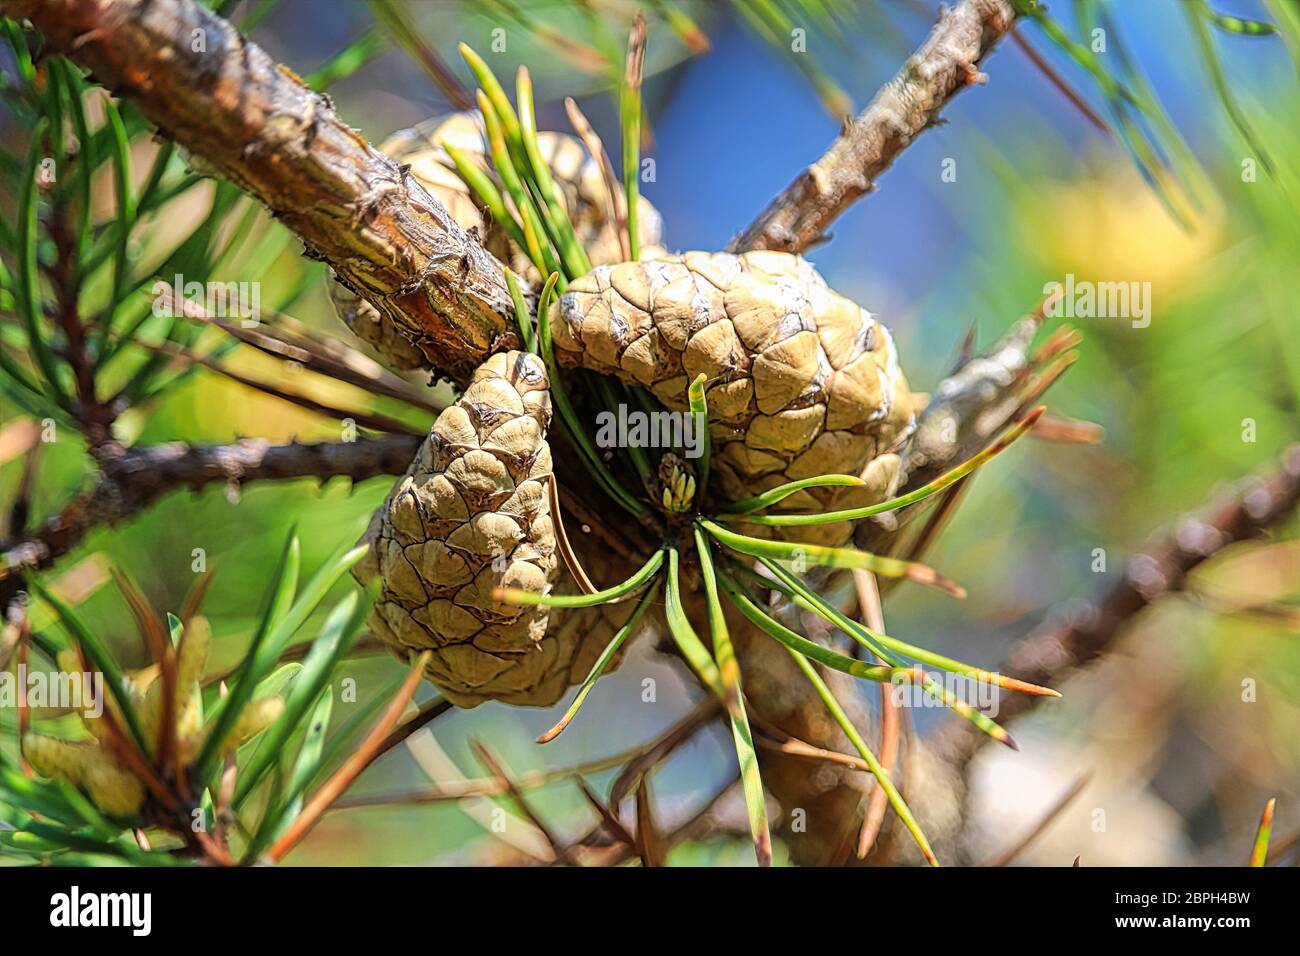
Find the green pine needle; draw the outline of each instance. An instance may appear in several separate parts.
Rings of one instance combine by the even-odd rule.
[[[543,594],[514,588],[500,587],[493,589],[493,600],[518,606],[538,606],[568,608],[585,608],[618,601],[630,595],[657,573],[664,561],[664,550],[658,550],[633,574],[622,582],[611,587],[588,594],[563,595]]]
[[[620,88],[619,104],[622,175],[626,202],[626,217],[630,259],[635,262],[640,259],[639,207],[640,146],[642,119],[642,98],[641,91],[646,35],[645,20],[639,13],[628,41],[625,73]]]
[[[1004,451],[1030,430],[1045,411],[1045,406],[1040,406],[1022,417],[999,438],[977,454],[930,482],[906,494],[872,505],[858,508],[812,514],[793,514],[734,516],[728,515],[723,519],[767,526],[791,527],[820,525],[842,521],[857,521],[876,515],[910,506],[928,498],[961,480]],[[767,494],[775,494],[783,489],[778,488]],[[747,506],[757,498],[740,504]]]
[[[536,354],[538,349],[536,335],[527,305],[522,293],[518,279],[512,271],[507,267],[504,271],[506,283],[514,306],[516,318],[525,351]]]
[[[688,386],[688,402],[691,415],[691,427],[701,434],[701,453],[696,467],[697,473],[697,489],[694,499],[698,507],[705,499],[711,467],[711,436],[707,402],[704,386],[707,376],[701,372]]]
[[[728,696],[716,664],[694,630],[684,609],[681,596],[680,571],[680,555],[675,547],[667,547],[668,566],[665,614],[671,635],[686,661],[697,674],[703,683],[725,703]]]
[[[933,866],[939,866],[939,862],[918,822],[894,783],[890,774],[879,762],[864,740],[831,690],[810,661],[800,654],[787,648],[793,660],[817,692],[828,712],[867,764],[873,776],[885,792],[893,809],[910,833],[927,861]]]
[[[550,379],[550,391],[561,420],[588,469],[611,497],[623,508],[638,518],[644,517],[648,512],[645,506],[622,485],[610,470],[581,425],[564,385],[554,354],[549,310],[539,312],[537,317],[538,339],[542,357]]]
[[[813,565],[835,568],[854,568],[868,570],[878,575],[893,578],[905,578],[936,588],[956,597],[964,597],[966,591],[925,564],[881,556],[855,549],[756,538],[734,532],[711,520],[701,518],[701,525],[709,534],[734,551],[754,557],[790,561],[800,561]]]
[[[539,744],[547,743],[559,736],[575,718],[597,681],[604,673],[615,655],[630,636],[637,632],[642,617],[659,593],[660,583],[656,581],[642,596],[628,621],[620,628],[606,645],[581,685],[574,699],[560,720],[551,728],[536,739]]]

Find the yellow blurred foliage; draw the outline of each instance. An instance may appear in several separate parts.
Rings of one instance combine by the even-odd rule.
[[[1023,247],[1034,251],[1040,259],[1086,280],[1151,282],[1153,298],[1166,303],[1179,298],[1221,246],[1226,212],[1218,196],[1208,196],[1192,231],[1185,231],[1169,214],[1159,198],[1130,165],[1111,162],[1095,176],[1062,181],[1047,181],[1037,186],[1032,210],[1019,218]]]

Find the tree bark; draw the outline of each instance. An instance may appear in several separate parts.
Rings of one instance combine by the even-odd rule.
[[[259,46],[244,39],[229,23],[191,0],[2,0],[0,12],[30,21],[42,32],[49,50],[66,54],[90,69],[98,82],[134,103],[161,131],[191,153],[198,168],[220,174],[258,198],[303,241],[310,256],[328,261],[346,285],[368,300],[420,347],[432,367],[463,385],[486,354],[519,346],[512,305],[499,262],[461,228],[412,176],[339,119],[328,98],[309,89],[291,70],[274,62]]]
[[[1014,25],[1015,11],[1009,0],[963,0],[955,8],[941,10],[939,21],[923,45],[909,58],[897,75],[878,92],[866,109],[850,123],[823,156],[801,173],[729,246],[731,252],[765,249],[801,253],[820,240],[829,226],[851,203],[874,189],[876,181],[919,134],[937,122],[940,112],[952,97],[970,85],[985,82],[977,67]]]

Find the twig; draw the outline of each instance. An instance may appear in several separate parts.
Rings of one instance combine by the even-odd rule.
[[[408,676],[375,726],[354,752],[314,794],[281,837],[275,841],[266,856],[277,863],[304,838],[316,824],[324,812],[352,783],[356,778],[372,761],[378,749],[396,724],[424,674],[431,652],[425,650],[415,661]]]
[[[386,794],[351,797],[339,800],[332,808],[338,810],[378,806],[410,805],[462,800],[467,798],[500,796],[505,793],[504,782],[495,776],[473,779],[465,779],[452,782],[444,781],[435,786],[396,794]],[[647,745],[640,745],[626,751],[579,765],[547,770],[527,771],[519,775],[514,784],[521,789],[534,789],[560,782],[573,777],[602,772],[621,767],[628,761],[644,753]]]
[[[575,775],[573,779],[578,785],[588,803],[594,808],[612,837],[631,847],[635,847],[635,837],[628,831],[614,811],[604,803],[581,775]]]
[[[403,7],[390,0],[371,0],[370,5],[377,19],[384,23],[399,45],[420,67],[442,92],[456,109],[464,111],[474,109],[474,99],[455,74],[429,44],[425,42],[408,18]]]
[[[362,427],[390,434],[407,434],[423,436],[422,430],[380,414],[336,407],[236,372],[227,365],[168,342],[155,344],[136,339],[132,344],[151,352],[169,357],[187,365],[200,365],[239,384],[336,421],[351,419]]]
[[[492,753],[485,744],[478,740],[470,740],[471,745],[488,772],[499,778],[504,784],[506,793],[536,830],[540,833],[549,845],[556,859],[573,864],[578,862],[571,852],[571,848],[556,836],[515,783],[512,775],[501,760]]]
[[[407,468],[422,439],[411,435],[389,435],[375,438],[360,437],[354,442],[276,445],[261,439],[244,439],[230,445],[191,445],[172,443],[127,450],[102,462],[102,471],[95,488],[77,497],[33,532],[0,543],[0,581],[20,567],[45,567],[77,546],[90,530],[102,524],[116,524],[138,513],[170,491],[188,487],[194,491],[208,484],[313,477],[323,480],[342,475],[358,482],[381,474],[399,475]]]
[[[879,759],[886,772],[893,774],[899,753],[899,741],[901,717],[893,696],[893,684],[883,682],[880,687],[880,733],[881,739]],[[865,625],[879,632],[886,631],[882,603],[875,576],[870,572],[858,569],[853,572],[860,610]],[[869,795],[857,846],[858,860],[866,859],[878,837],[888,803],[888,795],[882,787],[874,786]]]
[[[558,491],[558,483],[552,475],[547,482],[547,493],[557,547],[567,568],[582,592],[586,594],[594,594],[598,590],[590,578],[574,550],[565,529]]]
[[[638,781],[635,796],[635,805],[636,815],[635,848],[645,867],[659,867],[664,865],[667,848],[657,827],[648,780],[644,775]]]
[[[609,221],[615,224],[623,260],[631,259],[629,235],[627,229],[626,196],[622,189],[602,140],[576,102],[571,96],[565,99],[566,112],[571,123],[598,167],[607,193]]]
[[[984,81],[977,67],[1014,24],[1015,12],[1009,0],[963,0],[953,8],[941,10],[939,20],[929,37],[821,158],[800,174],[728,247],[733,253],[763,248],[801,253],[816,243],[830,225],[853,201],[874,189],[875,182],[892,164],[895,159],[921,132],[935,124],[944,105],[961,90]]]
[[[688,740],[713,718],[721,713],[720,701],[712,696],[700,704],[685,717],[657,739],[646,745],[639,754],[628,762],[624,769],[613,782],[610,789],[610,803],[617,805],[633,791],[646,773],[665,759],[679,746]]]
[[[436,697],[422,705],[412,717],[397,726],[377,747],[372,762],[403,742],[413,734],[453,708],[453,705],[443,697]]]
[[[1071,671],[1087,665],[1109,651],[1135,615],[1165,595],[1180,591],[1191,571],[1232,543],[1252,538],[1292,515],[1300,502],[1300,444],[1284,452],[1279,469],[1246,480],[1236,493],[1207,505],[1203,511],[1188,515],[1176,522],[1174,528],[1129,561],[1123,576],[1103,598],[1063,622],[1051,623],[1016,646],[998,670],[1038,684],[1059,686]],[[963,721],[944,728],[938,744],[948,750],[949,760],[963,769],[982,745],[982,733],[969,734],[970,726]],[[1002,701],[1000,715],[1006,723],[1032,710],[1040,699],[1030,695],[1011,695]]]
[[[1012,39],[1017,46],[1054,87],[1066,97],[1085,117],[1092,124],[1106,134],[1113,135],[1111,127],[1082,97],[1038,52],[1020,33],[1017,28],[1010,31]]]
[[[312,337],[302,331],[302,324],[288,316],[265,309],[263,313],[274,319],[275,323],[264,323],[255,328],[247,328],[214,315],[197,303],[176,296],[174,291],[162,300],[172,312],[180,311],[185,317],[218,327],[231,336],[273,357],[293,361],[311,370],[373,393],[397,399],[436,415],[444,409],[429,398],[427,391],[386,370],[360,353],[341,343]]]
[[[1089,771],[1081,775],[1061,797],[1051,805],[1038,822],[1020,839],[985,862],[978,864],[982,867],[1004,867],[1010,863],[1048,829],[1048,828],[1083,790],[1091,779],[1093,773]]]

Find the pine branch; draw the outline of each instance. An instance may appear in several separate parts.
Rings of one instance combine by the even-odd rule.
[[[1141,553],[1130,559],[1121,580],[1084,612],[1071,614],[1068,620],[1046,626],[1014,647],[998,671],[1026,680],[1058,687],[1071,672],[1092,663],[1111,651],[1131,620],[1158,599],[1181,589],[1190,572],[1232,544],[1253,538],[1293,516],[1300,505],[1300,445],[1293,445],[1283,454],[1279,468],[1244,480],[1231,495],[1211,502],[1199,511],[1182,517]],[[963,770],[982,746],[981,734],[971,735],[960,720],[945,727],[936,743],[955,767]],[[1040,700],[1029,695],[1008,695],[1000,703],[999,719],[1005,723],[1032,711]]]
[[[311,477],[323,480],[340,475],[358,481],[383,474],[399,475],[406,469],[421,442],[422,436],[390,435],[374,438],[359,437],[355,442],[274,445],[261,439],[245,439],[230,445],[191,446],[179,442],[128,450],[101,461],[101,472],[94,487],[72,501],[33,532],[0,544],[0,581],[17,568],[44,567],[77,546],[91,529],[104,524],[113,525],[138,513],[169,492],[183,487],[195,490],[215,482],[230,483]]]
[[[227,22],[191,0],[0,0],[0,13],[29,20],[43,33],[48,51],[61,52],[93,71],[96,80],[132,102],[166,135],[191,152],[203,168],[225,176],[261,201],[306,244],[308,255],[328,261],[345,283],[366,298],[420,347],[432,366],[463,385],[487,353],[518,346],[513,310],[500,263],[454,221],[442,206],[409,174],[338,118],[328,98],[307,88],[297,76],[242,36]]]
[[[955,8],[941,10],[938,23],[921,46],[819,160],[802,172],[731,244],[729,252],[768,249],[799,253],[808,249],[821,238],[831,223],[854,201],[874,189],[876,180],[920,133],[937,123],[941,109],[960,91],[985,79],[977,67],[1014,25],[1015,12],[1009,0],[963,0]]]

